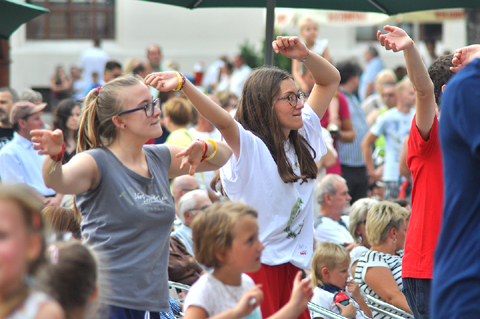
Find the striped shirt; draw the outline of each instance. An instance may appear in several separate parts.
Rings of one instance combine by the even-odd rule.
[[[354,167],[358,167],[365,166],[365,162],[361,148],[362,140],[369,130],[369,127],[359,100],[357,96],[349,93],[340,88],[341,91],[347,99],[352,125],[355,132],[355,137],[353,143],[344,143],[338,142],[337,145],[340,162],[343,165]]]
[[[355,274],[355,280],[359,285],[360,290],[363,294],[371,296],[382,301],[385,301],[368,286],[365,281],[365,276],[368,268],[375,267],[386,267],[391,270],[393,277],[399,288],[401,291],[403,289],[402,274],[402,258],[397,255],[393,255],[386,253],[371,250],[366,252],[365,252],[359,260],[356,267]],[[373,311],[373,319],[379,319],[390,318],[389,316]],[[400,313],[392,312],[394,314],[401,315]],[[386,309],[386,308],[379,306],[379,308]]]

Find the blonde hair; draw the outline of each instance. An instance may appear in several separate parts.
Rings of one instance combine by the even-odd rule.
[[[298,22],[298,24],[300,32],[302,32],[304,28],[305,28],[308,23],[313,22],[317,27],[318,29],[318,23],[312,18],[308,16],[303,16],[305,17],[300,18]]]
[[[199,213],[194,220],[191,225],[194,245],[195,257],[199,263],[207,267],[212,267],[217,268],[223,265],[216,255],[218,253],[223,254],[231,247],[233,240],[232,231],[239,218],[243,216],[252,216],[257,218],[258,214],[254,208],[243,203],[227,201],[221,203],[217,202],[204,211]]]
[[[383,243],[387,237],[391,229],[394,228],[398,230],[405,221],[409,218],[409,214],[408,210],[395,203],[387,201],[381,201],[369,210],[367,216],[366,231],[369,242],[372,245],[377,245]]]
[[[317,286],[319,283],[322,287],[324,285],[323,281],[322,270],[325,267],[331,270],[336,268],[345,263],[350,264],[350,255],[347,249],[338,244],[330,242],[321,242],[317,247],[312,258],[311,266],[312,272],[311,270],[312,283],[313,287]]]
[[[395,89],[396,87],[396,92],[399,93],[403,91],[406,87],[411,86],[413,87],[413,85],[411,81],[410,81],[408,77],[405,77],[403,80],[397,83]]]
[[[186,125],[190,123],[193,118],[192,114],[193,112],[193,108],[190,102],[184,98],[176,97],[170,99],[163,105],[163,109],[164,115],[170,117],[171,121],[176,125]]]
[[[131,87],[137,85],[145,85],[140,77],[126,76],[121,76],[109,82],[104,86],[99,89],[95,88],[91,90],[85,99],[78,135],[77,154],[86,150],[110,145],[116,139],[117,130],[115,125],[112,120],[113,117],[121,113],[124,109],[125,97],[122,93],[126,87]]]
[[[349,230],[356,243],[361,243],[360,236],[356,232],[357,226],[365,220],[368,212],[373,206],[379,202],[378,200],[370,198],[363,198],[356,201],[351,207],[349,213]]]
[[[397,82],[397,78],[393,70],[389,69],[385,69],[381,71],[375,76],[375,88],[378,92],[382,92],[384,84],[387,79],[393,79],[392,85],[395,85]]]

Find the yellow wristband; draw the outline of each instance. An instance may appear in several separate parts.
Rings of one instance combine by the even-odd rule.
[[[214,149],[213,153],[209,156],[206,158],[204,159],[206,160],[210,160],[214,158],[217,152],[217,146],[216,144],[212,139],[208,138],[206,139],[204,139],[204,141],[208,141],[209,142],[213,145]]]
[[[178,72],[174,71],[178,79],[178,85],[176,89],[172,91],[176,92],[180,90],[182,86],[183,82],[181,77]]]

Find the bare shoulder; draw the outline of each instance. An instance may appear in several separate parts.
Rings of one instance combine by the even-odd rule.
[[[38,312],[36,319],[62,319],[66,318],[64,312],[62,308],[57,302],[53,301],[48,301],[44,303],[43,303]]]

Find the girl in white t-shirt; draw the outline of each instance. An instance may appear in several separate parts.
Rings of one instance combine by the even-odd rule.
[[[289,300],[295,275],[299,268],[308,270],[313,252],[313,192],[317,169],[316,164],[326,152],[322,137],[320,120],[334,95],[340,81],[339,72],[327,61],[307,48],[297,37],[279,37],[272,43],[274,51],[290,58],[302,61],[312,74],[315,84],[307,102],[289,73],[277,68],[265,67],[255,70],[245,82],[234,120],[230,114],[212,101],[179,73],[169,72],[151,74],[146,77],[145,82],[162,91],[182,89],[201,115],[218,128],[225,140],[235,153],[220,170],[220,177],[223,190],[230,199],[247,203],[257,209],[260,241],[267,244],[261,259],[263,265],[260,271],[249,274],[257,284],[263,284],[266,291],[262,312],[264,318],[276,312]],[[306,310],[301,318],[310,318]]]
[[[337,244],[329,242],[321,242],[318,246],[312,259],[312,282],[315,285],[314,292],[311,302],[336,313],[348,318],[364,319],[373,317],[371,311],[360,293],[359,285],[353,280],[348,281],[349,275],[348,269],[350,262],[350,256],[348,251],[343,247]],[[335,302],[335,294],[344,292],[349,298],[350,303],[346,305]],[[315,312],[311,311],[311,318],[316,318],[321,316]]]
[[[24,184],[0,186],[0,318],[13,319],[60,319],[65,318],[64,313],[59,304],[54,301],[44,293],[32,289],[29,284],[39,268],[45,263],[43,225],[40,212],[43,207],[40,194]]]
[[[241,203],[229,202],[213,204],[209,209],[199,214],[192,223],[192,231],[196,260],[207,267],[213,267],[213,272],[201,276],[188,292],[185,304],[185,319],[224,318],[234,319],[238,318],[261,319],[260,306],[263,300],[263,293],[260,285],[255,285],[252,279],[243,272],[257,272],[261,266],[260,259],[261,253],[264,247],[258,238],[257,212],[254,208]],[[308,278],[301,280],[301,272],[298,272],[293,285],[292,296],[287,304],[270,318],[275,319],[297,318],[306,308],[311,295],[310,281]]]

